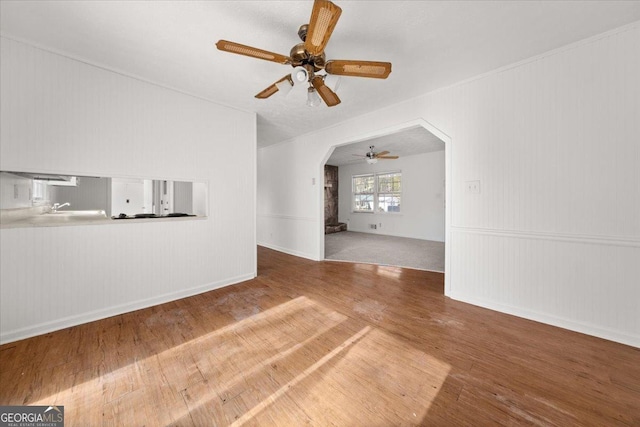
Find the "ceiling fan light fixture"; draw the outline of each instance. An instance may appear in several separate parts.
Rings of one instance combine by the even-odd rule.
[[[378,160],[377,158],[373,157],[374,158],[368,157],[367,156],[366,160],[368,164],[376,164]]]
[[[315,88],[314,88],[310,86],[308,89],[307,98],[307,106],[312,107],[316,107],[320,105],[322,101]]]
[[[298,66],[293,69],[291,76],[294,85],[297,84],[307,82],[309,77],[308,72],[305,68],[301,66]]]
[[[337,92],[340,86],[341,80],[342,80],[341,76],[337,75],[328,74],[324,76],[323,76],[326,87],[327,86],[335,92]]]
[[[282,94],[282,96],[286,97],[293,87],[293,82],[289,79],[287,78],[282,80],[275,83],[276,88],[277,86],[278,92]]]

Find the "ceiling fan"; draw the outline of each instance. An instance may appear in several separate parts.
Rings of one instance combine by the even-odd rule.
[[[309,24],[302,25],[297,32],[302,42],[295,45],[287,56],[224,40],[220,40],[215,44],[219,50],[293,66],[293,72],[285,76],[259,93],[255,97],[261,99],[267,98],[279,91],[287,92],[296,84],[309,83],[307,105],[316,106],[320,104],[319,95],[328,107],[338,105],[341,101],[334,91],[325,84],[327,74],[385,79],[391,73],[391,63],[383,62],[352,60],[332,60],[326,61],[325,48],[341,14],[342,10],[329,0],[315,0],[312,11]],[[326,74],[319,74],[323,69]]]
[[[377,163],[378,159],[398,159],[400,156],[389,156],[390,151],[383,151],[376,153],[373,145],[369,147],[370,151],[363,156],[355,154],[352,155],[366,159],[367,163],[372,164]]]

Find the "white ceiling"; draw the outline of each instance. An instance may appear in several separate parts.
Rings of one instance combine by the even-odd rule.
[[[343,77],[338,93],[343,102],[335,107],[305,107],[305,90],[297,86],[286,98],[274,96],[266,100],[255,99],[254,95],[285,75],[291,67],[219,51],[214,46],[221,38],[287,55],[291,47],[299,41],[296,29],[309,21],[312,1],[21,1],[1,0],[0,5],[0,30],[3,35],[22,40],[136,77],[243,110],[256,112],[258,116],[258,147],[267,146],[457,82],[640,19],[640,1],[334,1],[344,10],[326,50],[327,59],[355,59],[393,62],[392,72],[388,80]]]
[[[328,165],[339,166],[361,162],[365,162],[364,155],[368,152],[371,145],[374,145],[376,154],[382,151],[389,151],[391,155],[397,155],[401,158],[412,155],[445,150],[444,142],[421,126],[417,126],[391,134],[369,139],[338,147],[333,152],[327,162]]]

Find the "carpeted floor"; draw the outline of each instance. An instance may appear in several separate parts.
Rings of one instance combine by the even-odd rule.
[[[444,262],[445,244],[440,242],[356,232],[346,231],[337,233],[325,235],[325,259],[330,260],[371,263],[375,264],[399,266],[431,271],[444,272]]]

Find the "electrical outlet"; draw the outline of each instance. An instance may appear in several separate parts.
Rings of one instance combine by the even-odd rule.
[[[377,224],[369,224],[370,229],[377,229]]]
[[[480,194],[480,182],[479,180],[477,181],[469,181],[465,182],[465,189],[467,193],[476,194]]]

